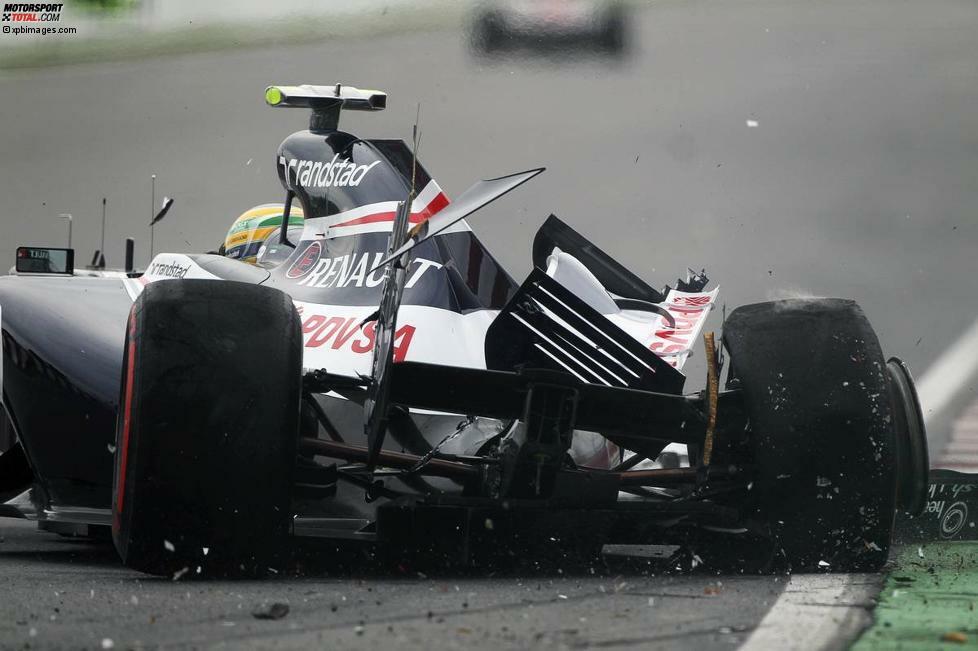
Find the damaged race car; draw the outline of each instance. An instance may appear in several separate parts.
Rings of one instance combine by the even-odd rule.
[[[872,571],[885,563],[897,510],[919,512],[927,491],[927,453],[923,422],[910,374],[900,359],[887,359],[864,313],[852,300],[787,300],[743,306],[726,316],[719,341],[703,329],[718,296],[704,274],[691,273],[674,287],[655,289],[553,215],[544,221],[532,243],[534,269],[521,284],[512,279],[471,231],[465,218],[544,171],[536,169],[478,182],[451,202],[402,140],[362,139],[337,128],[342,111],[385,109],[385,93],[338,86],[269,86],[264,97],[270,106],[309,109],[309,128],[286,137],[276,156],[285,204],[261,206],[241,216],[219,253],[156,255],[146,270],[79,274],[59,250],[21,247],[15,272],[0,279],[3,429],[11,439],[0,461],[0,515],[33,518],[46,530],[109,530],[124,565],[152,574],[259,575],[283,567],[294,539],[326,539],[368,544],[390,558],[484,565],[515,550],[521,555],[598,554],[604,544],[680,546],[716,568]],[[700,345],[706,350],[706,389],[684,394],[686,358]],[[686,446],[687,462],[663,463],[669,445]]]

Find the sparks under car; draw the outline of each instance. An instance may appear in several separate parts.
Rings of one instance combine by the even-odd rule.
[[[718,295],[702,273],[657,290],[553,215],[544,220],[532,243],[534,270],[520,283],[511,278],[474,234],[464,218],[543,171],[537,169],[478,182],[451,202],[402,140],[362,139],[337,128],[342,110],[383,110],[386,94],[339,86],[269,87],[265,98],[271,106],[309,109],[310,127],[286,137],[276,156],[285,196],[281,218],[248,262],[223,254],[158,254],[144,272],[72,273],[71,251],[21,247],[15,273],[0,279],[3,427],[12,442],[0,458],[0,515],[35,518],[47,529],[80,525],[109,528],[123,563],[148,573],[259,574],[281,565],[294,537],[361,541],[397,558],[413,554],[478,563],[482,553],[511,549],[530,555],[555,546],[597,553],[602,544],[716,544],[712,561],[840,570],[878,568],[886,559],[896,510],[919,511],[927,489],[927,458],[922,419],[910,375],[900,360],[887,358],[860,307],[843,299],[788,300],[740,307],[727,316],[718,342],[703,327]],[[696,347],[706,351],[707,389],[685,395],[683,364]],[[688,464],[652,464],[669,444],[686,445]]]

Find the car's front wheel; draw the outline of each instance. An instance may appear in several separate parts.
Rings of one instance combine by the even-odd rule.
[[[113,509],[113,540],[125,565],[152,574],[260,575],[282,563],[288,547],[292,490],[300,412],[302,342],[298,316],[290,298],[278,290],[237,282],[202,280],[172,280],[149,284],[133,305],[128,324],[118,421]]]

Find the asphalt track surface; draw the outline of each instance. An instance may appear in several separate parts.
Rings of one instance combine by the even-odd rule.
[[[0,606],[0,648],[34,647],[99,648],[107,638],[118,648],[153,646],[195,647],[375,649],[387,644],[395,648],[502,648],[555,647],[732,649],[745,639],[782,590],[786,577],[652,576],[600,566],[492,576],[468,576],[457,574],[379,574],[314,572],[311,576],[255,581],[174,581],[143,576],[120,567],[112,548],[35,532],[29,523],[0,523],[0,567],[5,593]],[[288,603],[290,613],[280,620],[258,620],[252,613],[273,603]]]
[[[491,61],[473,58],[457,30],[227,52],[14,73],[0,77],[0,260],[12,261],[17,243],[63,244],[67,232],[57,213],[72,212],[80,261],[98,246],[99,200],[109,198],[109,263],[121,263],[121,237],[137,236],[140,260],[148,258],[149,175],[158,174],[157,193],[178,200],[156,235],[157,250],[188,251],[217,247],[233,217],[253,205],[282,197],[272,162],[280,139],[306,124],[305,112],[267,109],[260,92],[268,83],[347,83],[389,91],[389,109],[382,114],[344,116],[343,126],[361,135],[409,137],[418,102],[422,103],[422,161],[451,196],[475,180],[543,164],[549,172],[470,221],[481,237],[517,278],[529,269],[531,234],[553,211],[654,284],[670,283],[688,266],[708,268],[728,306],[791,295],[846,296],[860,301],[879,333],[886,352],[903,356],[918,374],[974,320],[978,187],[978,7],[971,1],[664,2],[634,14],[635,50],[622,62],[586,55],[524,53]],[[528,645],[681,648],[733,648],[763,617],[784,586],[779,577],[754,578],[718,577],[580,573],[527,577],[410,577],[341,575],[261,582],[178,583],[148,579],[118,567],[109,548],[68,541],[2,520],[0,646],[98,647],[106,637],[119,647],[144,644],[291,646],[375,647],[380,644],[517,647]],[[268,601],[288,601],[293,611],[280,621],[255,621],[250,609]],[[701,387],[699,359],[690,362],[691,388]]]

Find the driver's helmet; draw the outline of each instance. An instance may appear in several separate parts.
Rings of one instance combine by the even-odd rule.
[[[259,253],[268,240],[278,242],[284,211],[284,204],[264,204],[247,210],[237,218],[228,231],[224,244],[224,256],[254,264],[258,261]],[[301,208],[293,203],[290,214],[288,233],[291,240],[297,231],[301,234],[303,215]]]

